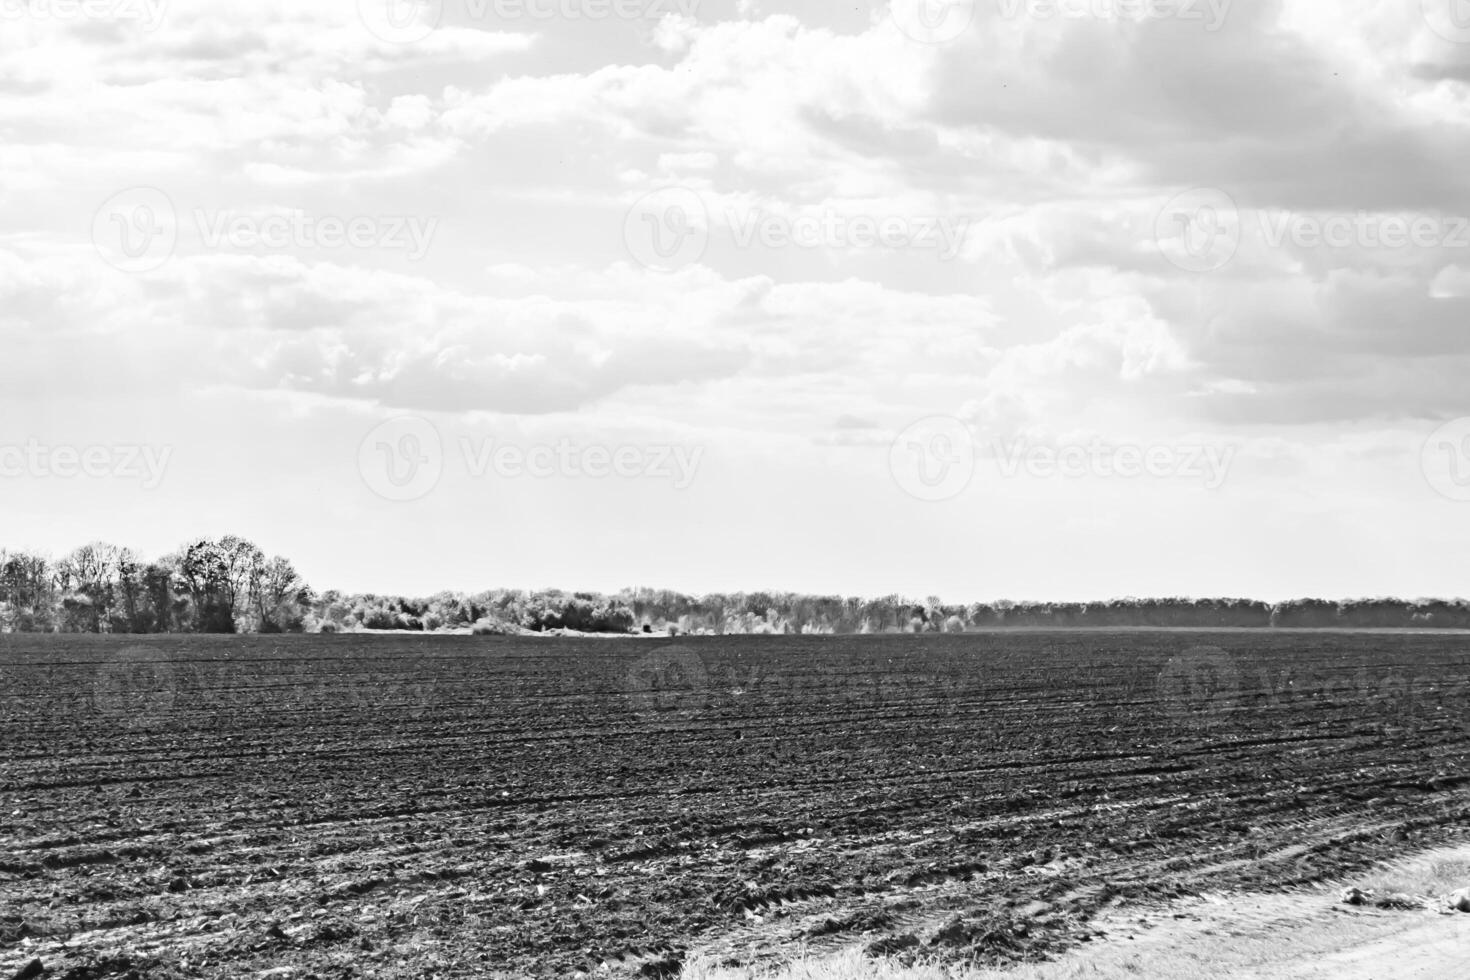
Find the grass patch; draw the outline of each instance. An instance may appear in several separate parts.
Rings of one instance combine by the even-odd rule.
[[[803,957],[775,972],[763,972],[742,968],[732,969],[719,967],[710,962],[694,961],[687,965],[679,980],[978,980],[999,974],[977,972],[958,967],[940,965],[907,967],[888,960],[867,958],[860,950],[855,950],[820,958]]]
[[[1470,855],[1442,856],[1438,857],[1430,855],[1371,872],[1355,884],[1361,889],[1379,894],[1398,893],[1424,898],[1437,898],[1470,886]]]
[[[1178,906],[1198,916],[1196,921],[1171,925],[1169,914],[1154,912],[1151,926],[1136,929],[1131,914],[1119,914],[1109,926],[1111,940],[1078,947],[1055,962],[1021,965],[1008,969],[982,969],[940,964],[910,966],[868,957],[858,947],[832,956],[802,956],[780,969],[723,968],[712,962],[690,961],[679,980],[1139,980],[1146,977],[1285,978],[1309,975],[1293,969],[1374,943],[1387,943],[1390,953],[1397,938],[1418,930],[1455,925],[1436,916],[1396,915],[1369,910],[1366,916],[1344,907],[1337,897],[1325,890],[1314,894],[1236,895],[1224,904],[1195,903]],[[1462,848],[1431,853],[1381,866],[1351,880],[1352,885],[1371,895],[1413,897],[1417,908],[1443,907],[1443,898],[1470,886],[1470,850]],[[1371,961],[1386,970],[1393,963]]]
[[[1223,922],[1220,928],[1205,927],[1184,933],[1165,943],[1109,943],[1078,949],[1056,961],[1004,969],[973,969],[940,965],[908,967],[890,961],[869,959],[859,950],[818,958],[801,958],[776,971],[726,969],[693,960],[687,965],[679,980],[1140,980],[1144,978],[1204,977],[1237,980],[1275,976],[1272,967],[1292,955],[1308,960],[1397,933],[1407,920],[1395,916],[1376,920],[1326,921],[1275,924]]]

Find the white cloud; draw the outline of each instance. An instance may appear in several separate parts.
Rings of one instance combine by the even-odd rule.
[[[1312,246],[1270,239],[1271,222],[1369,213],[1381,221],[1470,217],[1470,47],[1438,35],[1415,4],[1276,2],[1232,5],[1218,32],[1188,22],[1005,18],[982,2],[977,24],[951,44],[916,44],[879,10],[754,4],[634,24],[474,23],[454,18],[407,44],[374,36],[349,2],[171,4],[157,26],[38,17],[6,22],[0,38],[0,388],[11,428],[94,427],[101,416],[177,432],[183,471],[227,433],[247,455],[282,451],[294,480],[343,478],[310,460],[318,440],[352,442],[362,422],[384,411],[424,412],[442,423],[581,433],[678,430],[712,447],[708,508],[790,498],[789,531],[828,521],[833,498],[891,524],[911,517],[884,470],[885,439],[918,417],[954,413],[987,433],[1204,435],[1260,448],[1217,516],[1247,527],[1255,501],[1291,497],[1288,481],[1341,463],[1398,505],[1419,499],[1411,433],[1431,421],[1469,413],[1470,258],[1458,247]],[[417,259],[390,248],[242,247],[205,241],[197,214],[432,220],[432,245]],[[141,276],[112,269],[90,239],[95,207],[138,185],[166,192],[181,224],[174,255]],[[668,274],[643,268],[623,235],[628,206],[669,183],[698,192],[712,218],[700,261]],[[1172,265],[1156,238],[1160,209],[1183,190],[1217,187],[1239,204],[1240,244],[1228,263],[1204,273]],[[751,217],[785,223],[939,219],[965,224],[957,255],[825,240],[813,248],[739,240]],[[1160,529],[1190,516],[1184,504],[1153,487],[1130,512]],[[1336,533],[1364,504],[1326,488],[1320,534]],[[1086,592],[1134,591],[1092,564]],[[268,437],[232,417],[242,404],[263,411]],[[1049,510],[1034,501],[1006,514],[1045,525]],[[694,506],[668,517],[687,532],[703,520]],[[1344,431],[1375,452],[1344,451]]]

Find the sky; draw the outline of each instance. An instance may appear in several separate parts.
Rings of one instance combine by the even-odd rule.
[[[415,594],[507,586],[936,595],[948,601],[1171,595],[1465,596],[1470,581],[1470,2],[1146,0],[791,0],[260,0],[0,0],[0,544],[58,554],[100,538],[158,557],[192,538],[236,533],[291,558],[316,588]]]

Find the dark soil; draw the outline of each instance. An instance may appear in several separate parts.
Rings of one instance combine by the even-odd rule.
[[[0,652],[0,978],[41,959],[47,977],[382,977],[669,976],[694,952],[745,963],[856,943],[888,955],[996,962],[1042,957],[1088,937],[1092,914],[1114,901],[1223,888],[1280,888],[1340,875],[1382,857],[1458,837],[1470,824],[1470,650],[1462,636],[1150,633],[1021,633],[936,637],[732,637],[666,641],[366,636],[258,638],[3,637]]]

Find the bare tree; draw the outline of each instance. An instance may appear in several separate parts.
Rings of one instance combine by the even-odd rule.
[[[274,556],[260,565],[252,587],[259,630],[266,632],[276,632],[297,628],[312,598],[310,591],[290,561],[282,556]]]
[[[50,563],[44,556],[22,552],[8,552],[0,549],[0,629],[8,631],[51,631],[54,627],[55,578]]]
[[[55,564],[56,585],[61,593],[62,630],[99,633],[111,631],[118,584],[121,550],[101,541],[78,547]]]

